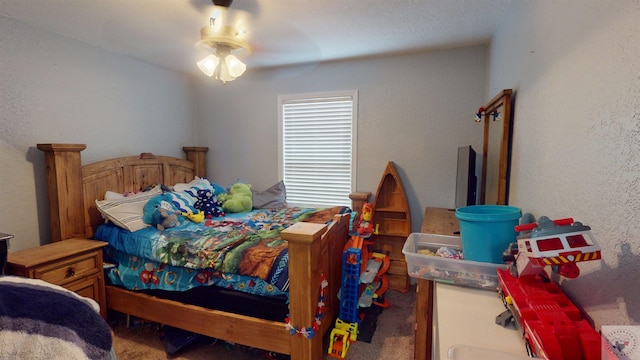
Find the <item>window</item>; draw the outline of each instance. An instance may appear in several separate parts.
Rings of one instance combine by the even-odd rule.
[[[581,234],[577,234],[573,235],[567,235],[566,238],[568,243],[571,248],[577,248],[584,247],[592,245],[593,244],[588,243],[587,239]]]
[[[542,252],[558,250],[563,250],[564,248],[563,244],[559,238],[550,238],[548,239],[544,239],[538,240],[536,241],[539,251]]]
[[[355,167],[357,91],[282,96],[278,97],[280,123],[279,172],[286,186],[288,204],[300,206],[328,206],[341,205],[350,206],[349,194],[351,193],[355,179],[354,171]]]

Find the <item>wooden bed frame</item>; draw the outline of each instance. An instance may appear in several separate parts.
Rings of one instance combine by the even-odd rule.
[[[321,321],[320,332],[310,339],[303,336],[291,335],[284,322],[270,321],[181,303],[135,292],[112,286],[106,286],[107,308],[117,311],[219,339],[267,350],[290,355],[293,360],[323,359],[326,353],[323,344],[323,336],[332,326],[339,307],[337,296],[341,280],[341,260],[344,245],[349,238],[349,215],[336,215],[331,226],[308,223],[298,223],[282,232],[282,237],[289,242],[290,308],[290,324],[296,328],[311,327],[315,318],[323,275],[329,283],[326,288],[325,314]],[[206,147],[183,147],[187,160],[154,155],[150,153],[101,161],[82,166],[80,153],[87,147],[83,144],[37,144],[38,149],[44,151],[48,186],[51,236],[52,242],[76,237],[91,238],[96,228],[104,222],[95,205],[95,199],[102,199],[107,190],[122,192],[142,189],[157,183],[170,184],[190,182],[195,176],[206,177]],[[353,201],[353,209],[359,209],[370,193],[354,193],[350,197]]]

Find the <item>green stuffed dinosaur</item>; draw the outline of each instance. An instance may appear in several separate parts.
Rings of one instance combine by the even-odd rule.
[[[235,213],[251,211],[253,207],[251,185],[242,183],[235,183],[230,189],[228,194],[222,194],[218,196],[218,200],[222,201],[222,207],[226,212]]]

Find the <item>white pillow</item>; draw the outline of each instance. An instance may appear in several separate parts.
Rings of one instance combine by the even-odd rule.
[[[161,187],[155,187],[150,190],[126,197],[107,200],[96,200],[97,207],[104,219],[112,222],[118,226],[133,232],[149,226],[142,221],[143,211],[144,206],[150,198],[162,193]]]
[[[109,200],[120,199],[125,197],[124,194],[115,192],[113,191],[106,191],[105,194],[104,198],[105,200]]]

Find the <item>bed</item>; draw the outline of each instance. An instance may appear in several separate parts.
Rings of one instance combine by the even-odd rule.
[[[0,359],[115,359],[115,354],[112,350],[112,338],[110,328],[100,315],[98,303],[89,298],[80,296],[59,286],[50,284],[38,279],[0,275]]]
[[[290,355],[292,359],[324,359],[323,335],[331,328],[339,307],[337,296],[340,287],[342,252],[349,237],[349,213],[333,216],[331,224],[296,221],[279,234],[288,244],[288,281],[289,317],[280,321],[220,310],[214,310],[177,300],[170,300],[156,294],[129,290],[113,285],[106,285],[107,305],[109,309],[200,334],[248,346]],[[149,153],[101,161],[83,166],[80,152],[87,147],[83,144],[38,144],[38,148],[44,151],[49,197],[50,228],[53,242],[75,237],[93,238],[98,228],[104,221],[96,206],[96,200],[101,200],[107,191],[123,192],[145,188],[153,184],[189,183],[195,177],[206,178],[206,147],[183,147],[187,159],[153,155]],[[354,202],[352,208],[358,209],[369,195],[365,193],[356,193],[351,197]],[[316,327],[311,337],[305,330]]]

